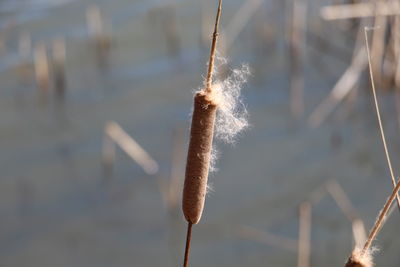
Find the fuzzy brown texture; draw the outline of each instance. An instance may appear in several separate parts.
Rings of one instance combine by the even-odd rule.
[[[371,267],[373,266],[372,262],[372,258],[370,252],[368,251],[364,253],[359,249],[356,248],[351,255],[348,260],[345,266],[346,267]]]
[[[365,265],[359,262],[354,260],[351,258],[350,257],[345,266],[346,267],[366,267]]]
[[[197,224],[200,220],[203,210],[205,199],[210,162],[214,128],[217,106],[213,101],[209,99],[209,95],[199,91],[194,98],[194,108],[191,127],[190,140],[187,159],[186,170],[183,194],[183,209],[184,215],[187,221],[193,224]]]

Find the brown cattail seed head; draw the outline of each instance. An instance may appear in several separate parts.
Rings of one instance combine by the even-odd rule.
[[[372,258],[369,252],[363,253],[359,249],[355,249],[352,254],[349,258],[345,266],[346,267],[371,267],[373,266],[372,262]]]
[[[188,152],[185,179],[183,194],[183,209],[184,215],[187,221],[193,224],[197,224],[200,220],[203,210],[205,199],[208,176],[211,156],[212,144],[217,105],[209,96],[210,95],[203,92],[198,92],[194,98],[194,108],[191,128],[189,148]]]

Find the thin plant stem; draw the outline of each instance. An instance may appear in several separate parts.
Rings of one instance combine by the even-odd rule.
[[[212,77],[214,69],[214,65],[216,49],[216,45],[219,33],[218,32],[218,26],[219,24],[222,7],[222,0],[219,0],[219,3],[216,18],[213,36],[211,48],[209,61],[207,74],[206,85],[206,89],[205,89],[207,93],[211,93],[212,91]]]
[[[395,187],[380,213],[372,229],[371,230],[367,240],[362,250],[361,254],[363,255],[367,252],[370,247],[372,242],[376,237],[376,236],[383,225],[389,211],[392,203],[396,197],[397,194],[400,188],[400,180]]]
[[[367,51],[368,60],[369,68],[369,72],[370,76],[373,95],[376,110],[380,131],[382,140],[388,165],[393,185],[394,186],[396,186],[396,181],[393,170],[387,146],[386,138],[385,135],[381,118],[379,106],[376,93],[374,78],[372,68],[370,51],[368,39],[368,33],[367,35],[368,30],[372,30],[369,28],[365,27],[364,31]],[[397,193],[396,192],[396,196],[399,209],[400,209],[400,199]]]
[[[192,225],[194,225],[190,222],[188,222],[187,232],[186,239],[186,244],[185,249],[184,260],[183,267],[187,267],[188,265],[189,260],[190,248],[192,232]]]

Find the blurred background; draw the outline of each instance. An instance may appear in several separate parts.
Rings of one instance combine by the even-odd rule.
[[[0,168],[0,267],[38,266],[178,266],[182,263],[186,226],[181,210],[181,196],[194,90],[201,87],[206,70],[217,1],[106,0],[0,0]],[[240,135],[234,146],[216,142],[219,158],[209,180],[210,188],[201,222],[193,228],[193,235],[190,266],[342,266],[355,243],[363,239],[392,189],[392,184],[380,135],[368,72],[368,63],[365,51],[364,26],[380,27],[368,32],[379,104],[395,175],[398,175],[399,155],[400,22],[398,1],[283,0],[226,0],[223,4],[218,55],[228,61],[219,67],[219,78],[224,79],[244,62],[250,66],[251,76],[241,92],[249,114],[250,127]],[[399,214],[396,208],[375,243],[380,250],[375,259],[377,266],[398,266],[400,240],[396,237]]]

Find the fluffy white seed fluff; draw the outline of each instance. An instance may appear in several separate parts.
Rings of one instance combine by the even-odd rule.
[[[222,82],[217,82],[214,88],[215,92],[214,93],[217,100],[218,106],[215,129],[216,137],[221,140],[227,143],[234,143],[239,133],[248,127],[247,112],[246,108],[242,100],[241,93],[241,89],[246,82],[250,72],[248,65],[243,64],[239,69],[234,69],[230,75]]]

